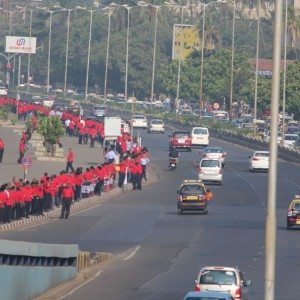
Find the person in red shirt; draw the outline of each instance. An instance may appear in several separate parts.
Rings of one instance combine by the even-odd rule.
[[[70,184],[66,184],[63,189],[62,194],[62,206],[60,219],[68,219],[70,211],[70,207],[73,200],[74,195],[74,191],[72,186]]]
[[[73,165],[74,158],[74,154],[71,147],[70,149],[69,147],[69,150],[67,158],[66,173],[70,172],[69,171],[70,168],[72,172],[75,172]]]
[[[0,164],[2,161],[4,152],[5,144],[2,138],[0,138]]]
[[[136,162],[132,168],[131,172],[132,176],[132,178],[133,190],[137,190],[135,189],[141,190],[142,188],[141,184],[142,180],[142,168],[140,163],[138,162]]]
[[[97,129],[94,127],[93,126],[90,130],[90,147],[94,147],[95,142],[97,137]]]
[[[24,140],[21,140],[19,146],[19,158],[17,162],[20,164],[22,163],[22,160],[24,156],[25,152],[25,147],[26,149],[25,142]]]

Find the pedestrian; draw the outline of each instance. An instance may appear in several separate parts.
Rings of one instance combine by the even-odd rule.
[[[2,138],[0,138],[0,164],[2,161],[4,152],[5,144]]]
[[[66,173],[70,172],[69,171],[70,168],[72,172],[75,172],[73,165],[74,158],[74,154],[71,147],[70,149],[69,147],[69,150],[67,158]]]
[[[150,161],[148,157],[147,153],[143,153],[140,161],[141,162],[142,170],[142,179],[143,177],[146,182],[147,180],[147,165],[148,165]]]
[[[20,142],[19,147],[19,158],[17,162],[20,164],[22,163],[22,160],[24,156],[26,147],[25,142],[26,141],[22,139]]]
[[[113,148],[109,148],[107,153],[105,154],[105,158],[106,160],[109,164],[114,162],[116,158],[116,154]]]
[[[68,183],[64,185],[62,193],[62,206],[60,219],[68,219],[70,212],[71,203],[72,203],[74,195],[74,190],[72,186]]]

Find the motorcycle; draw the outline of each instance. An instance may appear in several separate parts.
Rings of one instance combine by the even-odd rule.
[[[177,168],[178,160],[177,158],[170,158],[169,161],[169,167],[171,171],[173,171]]]

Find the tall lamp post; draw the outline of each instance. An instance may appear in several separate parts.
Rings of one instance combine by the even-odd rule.
[[[90,14],[89,32],[88,47],[87,64],[86,69],[86,73],[85,90],[85,100],[87,100],[88,96],[89,75],[90,58],[91,42],[92,33],[93,19],[93,13],[99,10],[90,10],[84,7],[77,6],[75,9],[79,9],[88,11]]]
[[[130,20],[130,10],[134,7],[131,7],[126,4],[121,6],[127,10],[127,26],[126,43],[126,57],[125,74],[125,89],[124,91],[125,101],[127,100],[128,92],[128,67],[129,43],[129,38]]]
[[[69,47],[69,43],[70,25],[70,17],[71,11],[75,10],[73,9],[65,9],[65,8],[62,10],[67,11],[68,11],[67,20],[67,35],[66,46],[65,63],[64,81],[64,93],[66,93],[67,89],[67,81],[68,63]]]
[[[200,117],[202,117],[201,111],[203,104],[203,79],[204,61],[204,53],[205,35],[205,25],[206,11],[206,7],[219,3],[227,3],[227,1],[225,0],[216,0],[218,1],[207,3],[208,4],[202,3],[201,2],[201,6],[203,6],[203,11],[202,28],[201,47],[201,59],[200,78],[200,93],[199,103],[200,113]]]
[[[102,9],[104,10],[103,11],[107,13],[108,19],[107,40],[106,55],[105,71],[104,86],[104,104],[106,107],[107,99],[107,86],[108,68],[109,53],[110,47],[110,40],[111,22],[111,18],[113,13],[115,9],[115,4],[111,4]]]
[[[256,131],[256,127],[257,111],[257,104],[258,98],[257,100],[258,94],[258,68],[259,50],[259,46],[260,28],[260,0],[258,0],[257,7],[257,27],[256,46],[256,59],[255,78],[255,88],[254,107],[254,131]]]
[[[30,9],[30,13],[29,30],[29,47],[30,49],[28,54],[28,58],[27,73],[27,90],[29,89],[30,77],[31,58],[31,45],[32,29],[32,19],[34,10],[32,9]]]
[[[285,131],[285,124],[286,104],[286,68],[287,48],[287,35],[288,23],[287,25],[288,17],[288,4],[287,0],[285,0],[285,20],[284,27],[285,25],[284,32],[284,61],[283,80],[283,95],[282,114],[282,142],[281,140],[282,145],[284,145]]]
[[[231,72],[230,91],[230,97],[229,114],[231,120],[232,114],[233,94],[233,89],[234,71],[234,57],[235,39],[235,27],[236,9],[236,1],[234,0],[233,3],[233,10],[232,29],[232,40],[231,63]]]

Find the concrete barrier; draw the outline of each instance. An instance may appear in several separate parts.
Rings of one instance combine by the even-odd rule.
[[[77,245],[70,245],[48,244],[21,242],[4,240],[0,240],[0,264],[1,300],[10,300],[31,299],[36,296],[57,285],[75,278],[77,271],[77,259],[79,250]]]

